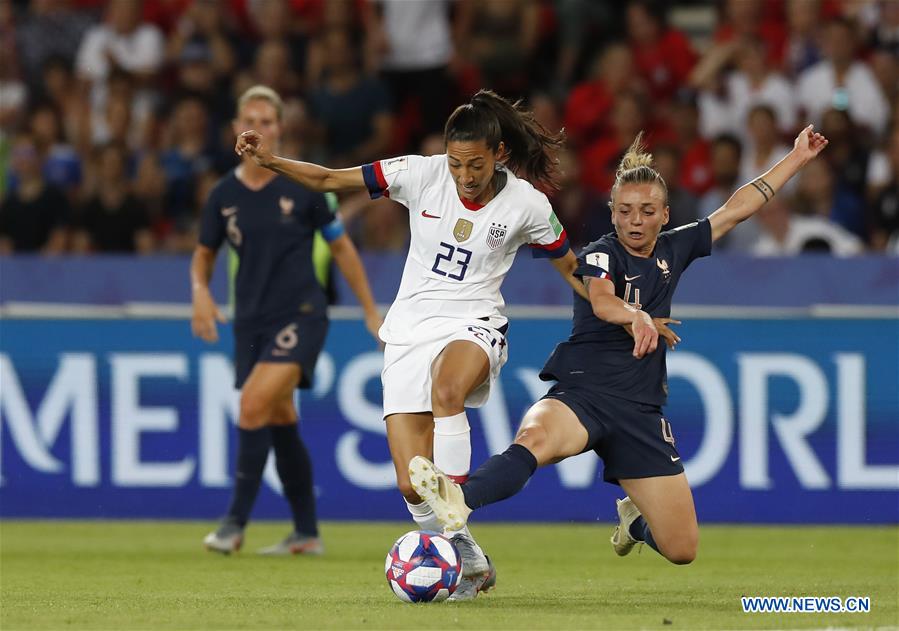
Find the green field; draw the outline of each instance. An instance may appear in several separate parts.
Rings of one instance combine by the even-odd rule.
[[[388,589],[383,572],[383,558],[394,539],[410,528],[409,524],[327,523],[322,527],[328,553],[322,558],[265,558],[254,555],[255,548],[277,541],[288,529],[285,524],[261,523],[249,528],[244,552],[227,557],[206,553],[199,543],[211,524],[183,522],[3,522],[0,526],[0,629],[317,629],[321,628],[416,629],[639,629],[883,627],[899,625],[899,528],[704,526],[698,561],[684,568],[670,565],[647,547],[624,558],[616,557],[607,542],[610,525],[477,525],[474,532],[497,564],[498,588],[474,602],[415,605],[401,604]],[[740,595],[871,596],[870,614],[743,614]]]

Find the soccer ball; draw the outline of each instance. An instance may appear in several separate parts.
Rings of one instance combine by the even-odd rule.
[[[461,576],[461,558],[452,541],[437,533],[428,531],[411,531],[400,537],[395,543],[385,559],[385,572],[388,583],[394,593],[401,601],[409,603],[428,602],[439,602],[445,600],[457,589]]]

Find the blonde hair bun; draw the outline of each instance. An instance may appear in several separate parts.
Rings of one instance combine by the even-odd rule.
[[[641,167],[653,168],[653,158],[652,154],[648,152],[644,142],[643,143],[644,132],[640,131],[620,162],[616,173],[616,177],[620,177],[625,171]]]
[[[653,165],[653,156],[647,150],[643,141],[644,133],[640,131],[619,163],[611,193],[613,200],[620,186],[627,184],[638,184],[653,183],[659,185],[664,192],[667,204],[667,186],[660,174],[656,171]]]

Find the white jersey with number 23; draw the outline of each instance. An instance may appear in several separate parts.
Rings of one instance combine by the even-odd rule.
[[[505,304],[499,289],[521,244],[530,244],[534,249],[534,255],[555,258],[565,255],[569,249],[567,237],[544,194],[506,169],[507,182],[500,192],[484,206],[461,201],[444,155],[426,157],[411,155],[376,162],[362,166],[366,185],[372,198],[386,196],[408,207],[411,240],[399,290],[380,331],[381,340],[389,344],[407,345],[436,339],[443,336],[462,320],[489,319],[493,327],[506,323],[501,311]]]

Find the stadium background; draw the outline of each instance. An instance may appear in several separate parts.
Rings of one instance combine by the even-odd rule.
[[[871,1],[592,2],[588,0],[456,2],[125,0],[0,2],[0,159],[4,202],[0,214],[0,509],[2,517],[216,518],[226,500],[234,445],[229,330],[215,347],[189,337],[188,255],[196,240],[197,213],[212,182],[235,164],[229,123],[236,95],[255,82],[270,84],[286,98],[286,154],[342,167],[406,152],[439,153],[441,125],[450,109],[482,85],[530,103],[546,126],[568,130],[565,187],[551,199],[576,246],[609,230],[606,196],[617,160],[638,129],[644,129],[669,186],[673,226],[708,215],[734,189],[781,157],[807,119],[832,140],[825,154],[711,259],[697,262],[685,278],[676,303],[684,344],[672,354],[670,416],[695,490],[700,521],[791,523],[897,523],[899,478],[899,3]],[[302,399],[303,434],[313,452],[321,515],[325,519],[406,519],[395,490],[380,415],[379,354],[366,337],[348,290],[332,275],[335,319],[315,390]],[[567,334],[570,299],[548,266],[521,256],[503,289],[512,316],[510,361],[489,406],[472,416],[475,463],[508,444],[523,410],[542,392],[535,373],[555,343]],[[483,512],[485,520],[611,521],[615,489],[602,483],[588,454],[538,474],[523,495]],[[392,201],[342,197],[341,212],[365,260],[379,303],[388,304],[397,285],[408,236],[404,209]],[[254,515],[285,518],[272,475]],[[218,300],[227,302],[227,271],[221,259],[214,287]],[[829,83],[833,66],[847,71],[844,88]]]

